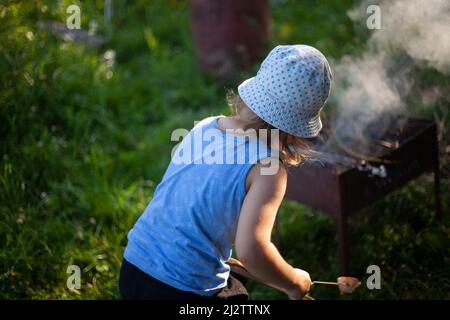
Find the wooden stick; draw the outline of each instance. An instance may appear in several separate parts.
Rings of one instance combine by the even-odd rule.
[[[339,285],[339,283],[335,282],[318,281],[314,281],[311,283],[312,285],[317,284],[334,285]]]

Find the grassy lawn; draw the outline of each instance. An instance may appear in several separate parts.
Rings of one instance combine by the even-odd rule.
[[[191,128],[194,122],[212,114],[226,113],[225,88],[212,77],[199,71],[193,55],[186,0],[115,2],[111,35],[100,49],[94,49],[59,38],[37,28],[36,21],[52,20],[64,22],[67,16],[65,9],[71,3],[82,3],[82,27],[85,31],[96,20],[99,34],[103,34],[103,1],[4,1],[0,6],[0,299],[106,299],[118,297],[117,280],[127,233],[148,203],[170,160],[170,153],[175,143],[169,140],[174,128]],[[367,265],[378,264],[382,271],[382,290],[362,289],[347,299],[405,299],[450,298],[450,240],[449,213],[442,224],[435,221],[432,176],[427,174],[352,217],[350,221],[350,240],[353,255],[352,268],[361,279],[365,278]],[[365,44],[368,32],[354,24],[345,13],[358,2],[349,0],[299,1],[271,1],[273,20],[272,44],[301,43],[314,45],[335,61],[344,55],[357,54]],[[287,200],[279,211],[284,254],[289,261],[309,271],[314,279],[333,280],[338,274],[338,259],[332,217]],[[82,289],[67,290],[67,266],[73,264],[82,268]],[[252,299],[286,298],[272,290],[250,283]],[[335,288],[316,287],[311,294],[316,298],[343,299]],[[448,161],[442,183],[444,212],[449,210]],[[429,110],[423,116],[431,117],[435,114]],[[439,81],[449,84],[448,76]],[[249,74],[241,74],[240,80],[247,78]]]

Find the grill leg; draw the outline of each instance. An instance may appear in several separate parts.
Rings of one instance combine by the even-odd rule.
[[[435,202],[435,209],[436,217],[438,221],[442,221],[443,217],[441,204],[441,200],[440,179],[440,174],[439,161],[438,158],[435,162],[434,171],[434,182]]]
[[[349,269],[349,251],[347,239],[347,225],[346,216],[339,212],[336,216],[336,225],[337,239],[339,248],[340,270],[342,276],[348,275]]]
[[[434,181],[435,203],[435,211],[436,217],[438,221],[442,221],[443,217],[441,205],[441,199],[440,180],[440,176],[439,153],[439,145],[437,136],[437,132],[436,131],[433,135],[434,137],[433,141],[434,147],[434,157],[433,161],[434,169]],[[434,129],[437,130],[436,126]]]

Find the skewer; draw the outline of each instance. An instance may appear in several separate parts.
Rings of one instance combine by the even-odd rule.
[[[312,281],[311,285],[317,284],[330,285],[338,285],[341,294],[349,294],[355,291],[361,283],[357,278],[351,277],[338,277],[337,282],[316,281]],[[238,260],[231,257],[227,262],[230,266],[231,270],[235,273],[249,279],[284,293],[281,289],[274,286],[260,279],[249,273],[243,264]],[[302,300],[315,300],[307,294]]]
[[[336,282],[332,282],[320,281],[314,281],[311,283],[312,285],[317,284],[332,285],[340,285]]]

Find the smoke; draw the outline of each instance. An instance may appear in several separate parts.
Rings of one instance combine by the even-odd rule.
[[[424,63],[446,74],[450,74],[450,1],[446,0],[394,0],[388,1],[378,1],[381,11],[381,21],[382,29],[374,31],[369,41],[369,45],[376,50],[386,52],[392,52],[400,50],[406,52],[410,57],[419,62]],[[367,17],[366,8],[375,2],[365,0],[356,8],[347,13],[355,21],[365,23]]]
[[[400,91],[407,91],[411,85],[406,76],[397,75],[393,78],[389,73],[389,57],[383,53],[373,53],[365,52],[361,58],[350,57],[346,56],[335,66],[334,71],[338,79],[340,85],[335,89],[336,97],[339,106],[348,112],[357,113],[368,111],[374,115],[384,111],[390,108],[398,108],[402,106],[402,100],[400,96]],[[402,77],[402,81],[398,80]]]
[[[343,140],[359,135],[375,122],[377,131],[382,134],[390,124],[385,121],[387,115],[408,113],[408,103],[412,98],[424,107],[433,105],[443,95],[448,95],[448,88],[444,90],[438,86],[423,84],[418,73],[419,69],[431,68],[444,75],[450,75],[450,0],[386,0],[370,1],[364,0],[356,7],[348,12],[349,18],[366,29],[366,21],[370,14],[365,11],[369,5],[376,4],[380,7],[381,29],[370,31],[366,47],[359,56],[344,56],[340,61],[332,62],[335,81],[334,93],[332,99],[337,108],[335,121],[331,124],[339,138]]]

